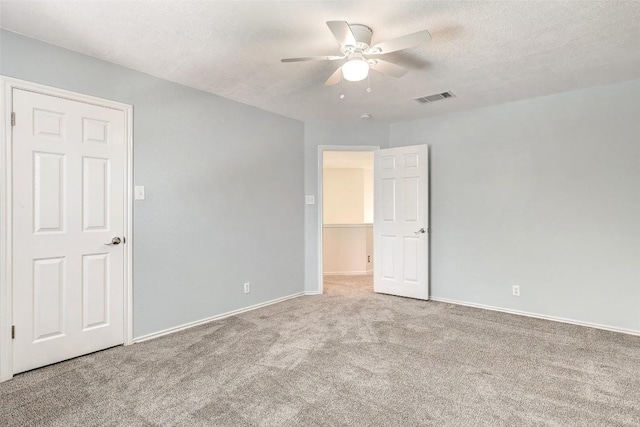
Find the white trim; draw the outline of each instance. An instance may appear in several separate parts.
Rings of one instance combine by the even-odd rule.
[[[322,295],[322,292],[318,291],[305,291],[304,295],[310,295],[308,296],[317,295]]]
[[[380,146],[355,146],[333,145],[319,145],[317,154],[318,160],[317,205],[317,216],[318,220],[317,229],[317,251],[318,287],[318,293],[323,294],[323,196],[323,151],[343,151],[350,152],[371,151],[371,152],[379,150]]]
[[[246,307],[206,318],[156,332],[140,336],[133,339],[133,343],[140,343],[190,328],[226,318],[250,311],[267,306],[279,303],[291,299],[306,295],[305,291],[294,294]]]
[[[372,228],[374,224],[370,223],[366,223],[362,224],[323,224],[323,228]]]
[[[0,122],[2,126],[0,145],[0,164],[4,173],[0,174],[0,207],[2,219],[0,223],[0,382],[13,378],[11,336],[12,312],[12,290],[11,286],[12,268],[12,172],[11,168],[12,156],[11,144],[12,132],[11,119],[12,105],[11,88],[4,82],[4,77],[0,76],[0,86],[2,101],[0,108]]]
[[[134,202],[133,163],[133,107],[128,105],[125,112],[126,128],[126,142],[127,146],[126,155],[126,178],[124,215],[126,223],[125,227],[126,239],[124,247],[125,254],[124,267],[125,271],[124,286],[124,303],[123,307],[124,313],[124,345],[127,346],[133,344],[133,240],[133,206]]]
[[[608,331],[640,336],[640,331],[633,330],[586,322],[554,316],[545,315],[523,311],[497,307],[481,304],[461,301],[445,298],[430,296],[432,301],[440,302],[488,310],[523,316],[540,319],[581,326],[604,330]]]
[[[12,137],[11,114],[13,107],[13,88],[109,108],[125,112],[126,134],[126,184],[124,206],[125,234],[126,242],[124,248],[125,252],[124,303],[124,345],[132,344],[132,290],[133,286],[132,265],[132,248],[133,244],[132,221],[132,191],[133,115],[133,107],[130,105],[9,77],[0,74],[0,122],[2,126],[0,133],[0,165],[4,171],[0,176],[0,214],[3,218],[0,222],[0,382],[13,378],[11,327],[12,323],[12,196],[12,150]]]

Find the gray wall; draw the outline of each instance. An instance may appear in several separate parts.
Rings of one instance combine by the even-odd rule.
[[[640,80],[554,95],[482,109],[392,125],[390,131],[390,146],[429,144],[431,171],[431,290],[432,296],[559,317],[631,330],[640,331]],[[521,298],[511,296],[511,285],[521,286]]]
[[[336,123],[306,122],[304,131],[305,137],[305,194],[318,196],[318,146],[325,145],[358,146],[377,146],[387,149],[389,141],[389,126],[372,122],[346,123]],[[319,291],[318,250],[318,223],[319,213],[318,204],[313,205],[306,205],[305,216],[305,290],[310,293]]]
[[[317,205],[303,206],[303,194],[317,195],[317,145],[377,145],[383,147],[428,143],[431,147],[431,288],[434,296],[640,331],[640,81],[635,81],[388,126],[371,122],[352,124],[306,123],[299,122],[4,31],[0,32],[0,74],[134,104],[135,182],[147,186],[147,200],[134,204],[135,269],[134,334],[138,336],[297,292],[317,290]],[[511,297],[511,285],[521,285],[522,297]],[[244,296],[241,283],[252,281],[252,293]]]
[[[304,127],[302,123],[222,98],[8,32],[2,31],[0,35],[0,74],[127,103],[134,105],[134,182],[146,186],[146,200],[134,204],[134,336],[139,336],[299,292],[304,291]],[[252,293],[244,295],[242,283],[252,282]]]

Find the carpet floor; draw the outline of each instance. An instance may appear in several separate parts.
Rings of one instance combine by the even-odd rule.
[[[370,277],[328,276],[324,295],[305,296],[131,346],[118,347],[25,373],[0,385],[0,426],[469,426],[640,426],[640,337],[459,306],[373,294]]]

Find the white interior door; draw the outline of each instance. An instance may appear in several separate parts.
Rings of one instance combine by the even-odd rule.
[[[420,145],[379,150],[374,153],[374,251],[374,292],[421,299],[429,299],[428,268],[428,223],[428,145]]]
[[[13,323],[16,329],[13,344],[13,372],[17,373],[123,343],[124,335],[123,315],[125,195],[126,151],[125,113],[118,110],[21,90],[13,89],[13,105],[16,121],[13,131],[13,238],[14,246],[13,269]]]

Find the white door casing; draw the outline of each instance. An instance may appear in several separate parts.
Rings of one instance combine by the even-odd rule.
[[[429,230],[428,205],[428,145],[419,145],[379,150],[374,153],[374,287],[375,292],[427,300],[429,296],[428,269]]]
[[[130,206],[129,202],[131,133],[130,128],[130,107],[106,101],[117,106],[94,105],[98,99],[89,97],[90,103],[18,89],[19,84],[6,84],[5,92],[11,90],[12,109],[16,117],[5,162],[10,159],[11,179],[5,179],[4,186],[11,189],[2,194],[11,208],[10,220],[2,226],[12,231],[3,246],[11,248],[12,256],[3,256],[3,262],[10,261],[12,274],[1,282],[3,294],[11,295],[11,322],[15,327],[15,339],[10,341],[11,358],[2,353],[1,380],[9,379],[13,374],[130,341],[130,241],[123,240],[130,235]],[[123,242],[119,245],[106,245],[118,236]],[[8,326],[3,315],[1,322],[3,328]],[[63,91],[50,89],[57,95]]]

